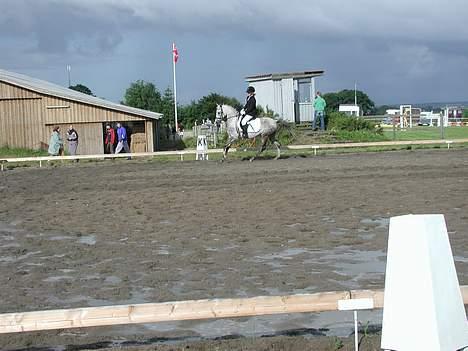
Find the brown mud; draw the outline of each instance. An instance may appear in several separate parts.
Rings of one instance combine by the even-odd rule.
[[[354,154],[248,162],[234,161],[222,164],[211,162],[110,161],[99,163],[85,163],[45,168],[14,169],[0,173],[0,313],[66,308],[179,300],[307,293],[347,289],[382,288],[384,283],[388,221],[390,217],[410,213],[441,213],[445,215],[461,284],[468,284],[468,150],[421,150],[417,151]],[[128,350],[179,350],[188,346],[193,350],[329,350],[321,343],[334,343],[336,336],[348,336],[351,332],[352,315],[329,313],[245,318],[214,321],[196,321],[0,335],[0,349],[19,349],[76,345],[124,345],[129,342],[154,340],[157,345],[128,347]],[[321,336],[307,335],[291,336],[281,331],[304,330],[325,328]],[[378,324],[379,314],[362,317]],[[365,339],[378,346],[378,335]],[[222,337],[227,335],[243,336],[227,340]]]

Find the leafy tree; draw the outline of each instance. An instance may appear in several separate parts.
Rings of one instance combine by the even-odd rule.
[[[123,103],[128,106],[129,106],[146,110],[161,113],[163,107],[162,102],[161,94],[153,83],[142,81],[144,80],[139,80],[136,82],[132,83],[130,87],[126,90]]]
[[[164,92],[161,98],[161,109],[162,110],[158,111],[164,115],[163,119],[163,123],[165,124],[170,123],[171,125],[174,124],[174,119],[175,121],[174,114],[175,116],[174,101],[174,97],[172,89],[169,86]]]
[[[218,104],[228,104],[232,106],[237,109],[241,109],[242,105],[237,99],[228,97],[214,93],[208,95],[203,97],[196,102],[192,101],[189,105],[181,107],[180,110],[181,121],[185,127],[189,127],[194,125],[195,121],[200,122],[205,119],[209,119],[214,120],[215,116],[216,106]]]
[[[69,89],[71,89],[88,95],[95,96],[90,89],[86,86],[82,84],[77,84],[73,86],[69,86]]]
[[[343,90],[339,92],[323,94],[323,98],[326,100],[327,106],[327,112],[338,111],[340,104],[354,104],[355,98],[355,94],[354,90]],[[367,115],[373,112],[375,105],[373,101],[364,92],[357,90],[356,93],[358,105],[361,106],[364,115]]]

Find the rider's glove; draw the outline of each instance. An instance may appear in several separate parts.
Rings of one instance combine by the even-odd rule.
[[[240,112],[241,115],[245,115],[245,111],[243,108]]]

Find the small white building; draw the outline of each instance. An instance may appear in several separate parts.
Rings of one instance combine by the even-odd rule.
[[[400,109],[387,109],[386,112],[387,115],[399,115],[400,113]]]
[[[351,104],[340,104],[339,107],[339,112],[342,112],[350,116],[360,116],[360,107],[359,105]]]
[[[247,83],[255,88],[257,104],[272,111],[285,121],[298,123],[311,122],[314,115],[313,102],[316,90],[315,78],[323,75],[325,70],[310,71],[286,73],[281,73],[265,74],[246,77],[245,79]]]

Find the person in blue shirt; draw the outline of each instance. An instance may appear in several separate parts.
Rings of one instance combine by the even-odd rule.
[[[122,126],[121,123],[117,123],[117,136],[118,142],[116,147],[115,154],[121,153],[122,147],[126,153],[130,153],[130,150],[128,145],[127,134],[126,128]]]

